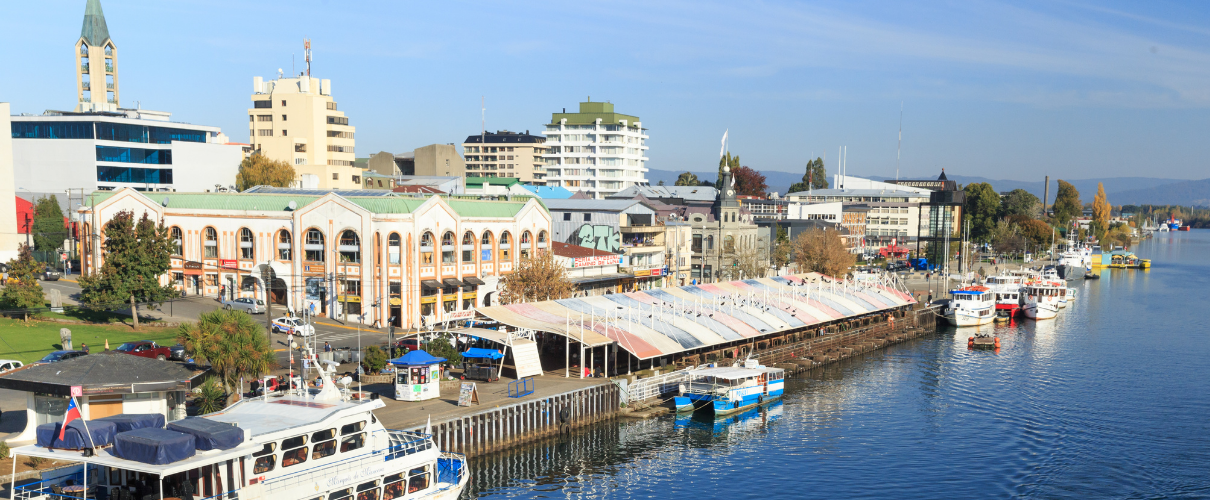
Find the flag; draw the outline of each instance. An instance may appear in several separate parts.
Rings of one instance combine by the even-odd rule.
[[[64,421],[61,427],[58,438],[61,442],[63,440],[65,431],[69,423],[76,419],[81,419],[81,414],[73,396],[70,400],[69,405],[64,416]]]
[[[720,151],[720,158],[724,157],[726,149],[726,143],[729,130],[728,128],[722,137],[721,143],[722,145]]]

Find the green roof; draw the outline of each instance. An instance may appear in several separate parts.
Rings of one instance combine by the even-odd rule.
[[[466,177],[465,184],[469,186],[472,185],[480,185],[484,184],[508,186],[521,183],[519,178],[491,177]]]
[[[91,46],[101,47],[110,37],[102,9],[99,0],[88,0],[82,26],[81,37]]]
[[[566,119],[568,124],[582,125],[595,123],[598,118],[605,124],[617,124],[622,120],[627,120],[628,125],[632,126],[636,122],[640,121],[639,117],[614,112],[614,104],[605,102],[580,102],[578,113],[552,113],[552,119],[551,124],[558,124],[561,120]]]
[[[314,195],[228,193],[192,193],[154,192],[141,194],[158,203],[168,200],[167,209],[254,211],[287,211],[290,202],[294,201],[297,208],[302,208],[322,198]],[[503,201],[468,199],[446,196],[441,196],[456,213],[465,217],[514,217],[530,198],[525,196],[521,201]],[[343,198],[375,214],[399,214],[412,213],[435,194],[422,197],[402,196],[348,196]],[[91,200],[98,205],[115,195],[114,191],[94,192]]]

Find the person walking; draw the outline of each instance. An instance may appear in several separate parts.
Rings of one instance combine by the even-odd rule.
[[[324,352],[332,352],[333,349],[329,342],[325,341],[324,348]]]

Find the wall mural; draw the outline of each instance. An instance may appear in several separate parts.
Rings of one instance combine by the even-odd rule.
[[[620,234],[610,225],[597,225],[583,224],[569,239],[568,243],[594,249],[616,253],[620,251]]]

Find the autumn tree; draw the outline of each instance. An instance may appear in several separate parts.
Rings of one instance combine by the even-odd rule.
[[[700,182],[697,176],[691,172],[685,172],[680,174],[675,182],[674,186],[699,186]]]
[[[1025,220],[1020,223],[1020,234],[1025,237],[1027,241],[1037,247],[1046,247],[1052,244],[1054,235],[1054,230],[1051,226],[1040,220],[1034,219]]]
[[[1001,203],[1000,197],[989,183],[981,182],[966,185],[963,190],[965,194],[965,204],[962,210],[971,221],[971,237],[976,241],[989,241],[996,224],[996,217],[1000,209]]]
[[[747,166],[742,166],[737,169],[732,169],[731,173],[734,179],[735,187],[734,189],[737,195],[757,196],[764,197],[768,189],[765,176],[757,171]]]
[[[43,264],[34,260],[31,247],[23,242],[19,248],[18,257],[9,261],[7,265],[9,281],[0,293],[0,301],[5,309],[31,309],[40,308],[45,305],[45,296],[38,280],[44,268]],[[28,321],[30,315],[29,311],[23,311],[23,319]]]
[[[801,182],[795,183],[791,185],[787,193],[802,192],[812,189],[825,189],[829,188],[826,171],[823,160],[818,157],[816,159],[808,162]]]
[[[561,299],[570,297],[576,290],[575,285],[568,278],[565,267],[556,260],[551,251],[539,251],[534,257],[523,261],[516,268],[513,273],[503,278],[504,286],[501,297],[504,304]]]
[[[32,230],[35,249],[41,252],[52,252],[61,247],[69,234],[65,227],[64,214],[55,196],[45,196],[37,200],[34,207],[33,226]]]
[[[276,187],[290,187],[295,180],[296,170],[285,161],[271,159],[259,153],[255,153],[241,161],[236,178],[236,187],[240,192],[258,185],[264,185]]]
[[[793,242],[793,258],[800,272],[816,272],[835,277],[840,276],[847,272],[856,262],[856,256],[850,252],[839,232],[831,229],[814,229],[801,233]]]
[[[1107,200],[1102,183],[1098,183],[1098,190],[1092,205],[1092,223],[1098,243],[1104,238],[1109,228],[1109,221],[1111,213],[1111,207]]]
[[[1081,215],[1082,211],[1082,203],[1080,202],[1079,193],[1073,185],[1063,180],[1058,180],[1058,188],[1055,201],[1052,207],[1054,214],[1054,219],[1058,227],[1066,229],[1075,218]]]
[[[1018,188],[1006,193],[1000,200],[1000,206],[999,217],[1003,218],[1014,215],[1021,215],[1030,218],[1037,218],[1039,214],[1041,201],[1034,195],[1023,189]]]
[[[137,306],[134,301],[157,303],[176,296],[177,292],[171,285],[160,285],[160,278],[170,268],[170,257],[175,246],[168,229],[161,221],[158,225],[146,212],[136,224],[132,211],[120,211],[106,223],[102,230],[104,236],[103,249],[104,261],[98,272],[79,278],[81,304],[95,310],[109,310],[126,308],[125,303],[132,303],[132,314],[137,328]]]

